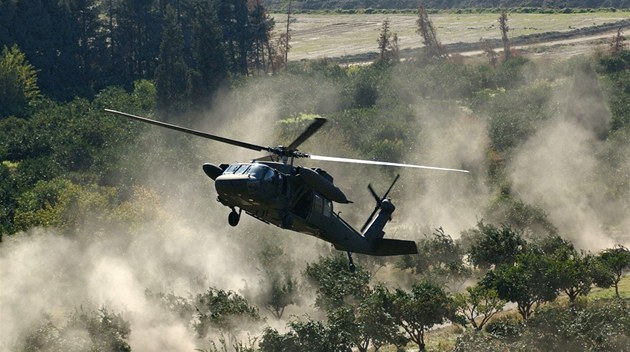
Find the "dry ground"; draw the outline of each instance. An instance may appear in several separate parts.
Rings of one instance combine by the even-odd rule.
[[[366,54],[377,52],[377,40],[384,20],[389,18],[391,30],[398,34],[400,50],[413,50],[422,46],[421,38],[416,32],[416,14],[356,14],[352,15],[330,14],[297,14],[291,26],[292,46],[288,59],[294,61],[305,59],[350,57],[357,61],[367,60]],[[593,51],[594,46],[605,45],[614,34],[613,28],[588,35],[584,33],[573,33],[577,30],[630,19],[630,12],[625,11],[577,14],[509,14],[510,38],[550,32],[560,32],[567,33],[567,38],[555,39],[549,43],[521,46],[522,50],[532,51],[532,55],[540,55],[544,53],[564,57]],[[456,43],[465,43],[478,44],[480,39],[500,39],[500,32],[497,25],[498,14],[456,14],[437,14],[431,16],[439,39],[444,44],[457,47]],[[286,28],[286,14],[273,14],[277,31]],[[474,50],[457,50],[473,54],[480,54]],[[626,35],[630,29],[626,23]]]

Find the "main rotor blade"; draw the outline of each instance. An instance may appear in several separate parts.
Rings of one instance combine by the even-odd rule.
[[[327,120],[323,118],[318,117],[310,124],[304,132],[300,135],[290,144],[285,148],[288,150],[294,150],[305,141],[309,138],[316,132],[325,124]]]
[[[208,133],[187,128],[147,118],[134,115],[127,113],[109,109],[103,109],[107,112],[127,117],[136,120],[174,130],[217,141],[257,151],[270,151],[271,148],[248,143],[214,135]]]
[[[328,161],[359,164],[376,165],[396,167],[402,167],[424,169],[443,171],[451,171],[456,172],[469,173],[468,170],[446,168],[426,166],[419,165],[398,163],[379,161],[375,161],[358,159],[354,159],[335,157],[324,156],[314,155],[308,155],[308,157],[314,160]]]

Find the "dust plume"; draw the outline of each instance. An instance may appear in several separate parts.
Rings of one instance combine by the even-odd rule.
[[[422,101],[415,106],[416,122],[421,130],[417,137],[418,143],[409,155],[410,161],[417,164],[470,170],[470,174],[450,172],[430,171],[420,173],[405,173],[411,183],[407,186],[412,189],[420,187],[421,192],[408,192],[405,199],[407,207],[401,216],[419,225],[434,228],[442,226],[447,232],[455,235],[464,230],[471,227],[476,223],[485,201],[490,191],[484,183],[484,177],[487,172],[485,162],[488,140],[485,122],[473,115],[471,111],[464,107],[454,106],[447,106],[443,103]]]
[[[71,234],[62,234],[54,229],[36,228],[7,237],[0,247],[0,310],[3,319],[0,325],[0,350],[21,350],[27,337],[46,315],[50,315],[53,322],[63,325],[76,309],[105,307],[124,316],[131,323],[131,333],[128,340],[133,351],[189,351],[210,346],[207,338],[200,339],[185,321],[147,298],[146,291],[170,293],[183,297],[191,297],[212,287],[245,295],[248,301],[264,288],[258,257],[264,242],[281,247],[294,265],[286,270],[298,277],[305,265],[327,251],[316,239],[277,229],[244,215],[237,229],[227,226],[228,210],[217,202],[213,184],[201,171],[202,162],[227,163],[263,156],[252,151],[242,150],[211,141],[200,140],[151,127],[140,140],[147,144],[139,147],[144,157],[122,160],[146,171],[139,183],[149,186],[136,186],[128,205],[121,205],[122,212],[139,212],[139,221],[125,223],[126,216],[113,212],[113,224],[101,224],[96,221],[88,221]],[[200,113],[191,127],[265,146],[277,143],[278,100],[272,97],[258,101],[250,90],[219,95],[214,109]],[[300,306],[288,307],[286,317],[315,311],[306,292]],[[268,318],[268,323],[283,329],[286,323]],[[252,336],[258,336],[262,330],[262,322],[251,330]],[[88,336],[86,331],[77,331],[78,336]],[[266,317],[266,311],[261,308],[260,315]],[[176,155],[182,150],[189,155]]]
[[[628,245],[630,229],[627,208],[624,212],[623,196],[612,194],[611,189],[615,183],[619,182],[610,171],[611,167],[602,155],[606,147],[611,115],[608,111],[604,99],[593,72],[578,72],[573,79],[558,87],[551,103],[557,106],[554,116],[548,121],[518,149],[509,168],[514,191],[526,202],[540,205],[549,215],[550,219],[559,229],[561,234],[574,242],[578,247],[595,251],[610,247],[618,243]],[[617,151],[617,158],[626,158],[630,149],[627,147]]]

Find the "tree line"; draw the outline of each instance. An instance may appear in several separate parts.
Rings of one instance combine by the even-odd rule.
[[[420,2],[426,7],[432,9],[465,9],[478,8],[482,9],[497,8],[614,8],[618,9],[623,8],[630,8],[630,1],[626,0],[580,0],[576,1],[560,0],[451,0],[447,1],[431,0],[424,0]],[[311,0],[307,1],[293,1],[293,5],[296,10],[324,10],[347,9],[414,9],[418,7],[419,2],[416,0]],[[284,8],[285,2],[281,0],[268,0],[267,2],[269,7],[274,10],[280,10]]]
[[[92,97],[106,86],[117,85],[130,89],[133,81],[140,79],[156,79],[166,90],[164,99],[182,99],[181,95],[189,95],[191,100],[200,100],[218,87],[229,74],[238,76],[272,69],[279,57],[271,40],[274,23],[259,0],[114,0],[102,1],[90,0],[46,1],[2,0],[0,4],[0,48],[17,46],[31,64],[37,68],[39,88],[45,95],[55,99],[67,100],[75,96]]]

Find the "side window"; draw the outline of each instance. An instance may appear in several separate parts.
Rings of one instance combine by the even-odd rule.
[[[313,210],[315,213],[322,214],[323,212],[324,202],[320,195],[315,195],[314,201]]]
[[[328,217],[332,216],[331,215],[331,211],[332,207],[331,206],[331,202],[327,200],[325,200],[323,206],[323,216]]]

